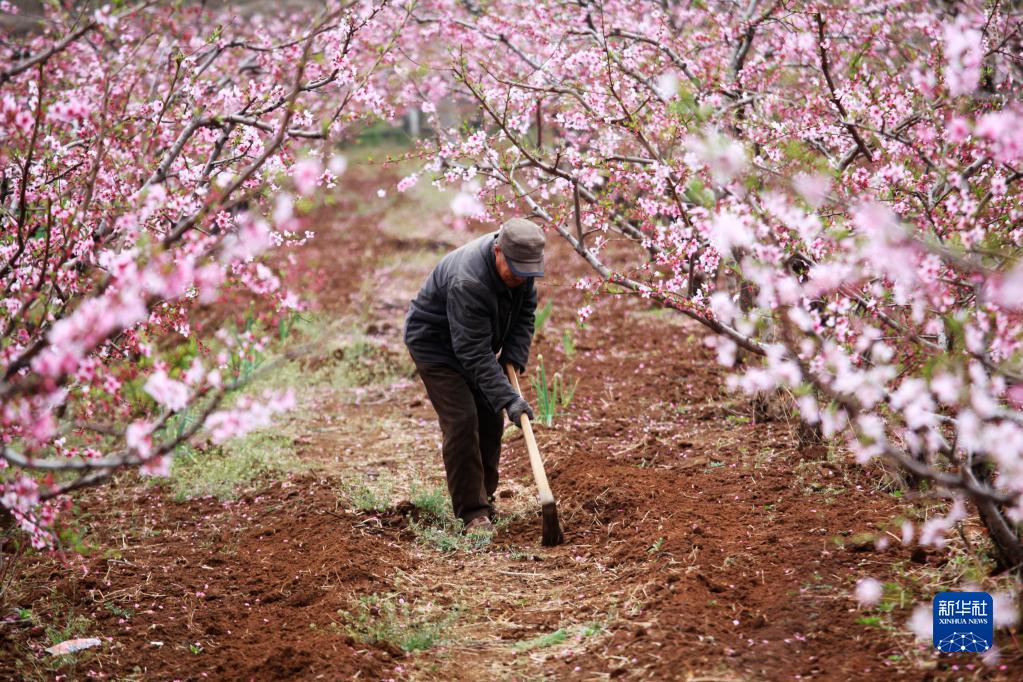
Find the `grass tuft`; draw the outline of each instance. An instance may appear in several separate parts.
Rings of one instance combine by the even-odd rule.
[[[192,450],[174,457],[170,482],[171,491],[176,501],[213,495],[219,499],[232,499],[252,488],[257,481],[299,470],[303,466],[292,454],[293,442],[290,437],[273,430],[260,430],[230,441],[206,452]]]
[[[422,488],[414,482],[411,487],[411,503],[419,510],[437,520],[453,519],[451,510],[446,490],[442,487]]]
[[[385,474],[372,479],[355,480],[350,478],[343,481],[338,492],[339,498],[351,508],[363,512],[381,512],[390,508],[394,485],[394,481],[391,476]]]
[[[457,613],[445,613],[433,604],[413,606],[398,595],[371,594],[359,598],[350,610],[342,610],[338,612],[343,622],[341,626],[345,633],[359,641],[370,644],[388,644],[407,652],[425,650],[442,641],[444,631],[457,617]]]
[[[555,373],[549,383],[542,354],[537,356],[537,372],[532,381],[536,395],[537,405],[537,415],[536,422],[550,428],[556,416],[562,415],[572,402],[580,380],[578,378],[572,383],[566,382],[560,372]]]
[[[452,552],[459,551],[468,552],[477,551],[491,544],[492,535],[484,533],[464,533],[462,522],[452,517],[447,519],[433,523],[424,523],[414,520],[410,522],[409,528],[421,544],[435,548],[443,552]]]
[[[546,648],[562,644],[572,637],[574,642],[578,642],[586,638],[593,637],[605,631],[605,625],[597,621],[576,625],[567,628],[560,628],[556,631],[518,642],[514,643],[514,650],[523,651]]]
[[[559,644],[563,642],[568,638],[569,634],[566,629],[562,628],[553,632],[516,643],[514,647],[517,651],[545,648]]]

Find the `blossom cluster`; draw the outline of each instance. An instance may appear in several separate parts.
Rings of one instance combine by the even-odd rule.
[[[483,179],[480,193],[494,209],[526,211],[540,217],[597,271],[591,290],[630,290],[693,317],[713,331],[720,361],[742,368],[731,384],[752,394],[789,394],[805,420],[827,438],[844,438],[861,464],[881,457],[954,502],[948,514],[923,522],[918,541],[938,545],[973,504],[990,531],[1003,568],[1023,563],[1023,345],[1023,191],[1023,122],[1018,15],[998,4],[966,2],[951,7],[920,1],[868,8],[864,3],[749,3],[745,12],[728,2],[670,5],[612,0],[598,4],[502,3],[463,13],[440,1],[418,5],[424,35],[443,31],[457,50],[422,49],[414,59],[450,68],[456,77],[449,87],[485,122],[480,128],[442,129],[427,171],[458,187],[469,171]],[[859,590],[864,601],[876,599],[876,585],[865,583]]]
[[[213,10],[176,3],[119,4],[93,11],[52,3],[39,30],[5,36],[0,52],[0,194],[0,439],[0,502],[40,548],[54,542],[53,526],[66,493],[107,479],[115,471],[134,466],[149,474],[167,474],[171,456],[186,439],[207,432],[220,439],[261,426],[289,401],[276,399],[217,410],[244,378],[230,351],[214,352],[222,316],[200,313],[223,295],[247,296],[270,314],[290,315],[302,302],[275,271],[267,253],[303,243],[308,237],[306,215],[295,206],[333,187],[345,164],[330,148],[367,117],[393,116],[385,51],[404,15],[385,2],[331,2],[300,10],[262,12],[230,4]],[[252,337],[243,341],[248,350],[266,342]]]

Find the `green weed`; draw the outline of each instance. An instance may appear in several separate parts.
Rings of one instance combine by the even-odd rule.
[[[191,450],[174,457],[170,485],[174,499],[178,501],[213,495],[219,499],[232,499],[252,488],[255,482],[269,476],[277,476],[300,469],[303,465],[292,455],[293,443],[292,438],[277,431],[267,429],[253,432],[227,442],[221,446],[205,452]]]
[[[563,332],[562,337],[562,349],[566,358],[571,358],[574,356],[576,349],[576,343],[570,328],[566,328]]]
[[[900,585],[893,582],[887,582],[883,584],[882,600],[872,608],[874,614],[861,616],[856,620],[858,624],[891,632],[895,632],[899,629],[893,625],[893,613],[897,610],[903,610],[913,601],[913,597]]]
[[[45,627],[46,636],[51,645],[56,645],[68,640],[85,636],[93,624],[92,620],[87,617],[74,614],[69,611],[64,616],[62,625],[50,624]]]
[[[380,512],[389,508],[394,487],[394,479],[387,474],[379,476],[374,480],[359,480],[347,479],[342,482],[339,495],[350,507],[363,512]]]
[[[341,626],[345,633],[361,642],[372,644],[386,643],[406,651],[419,651],[427,649],[442,641],[444,629],[457,618],[457,612],[445,614],[432,604],[424,607],[415,607],[397,595],[372,594],[359,598],[351,610],[342,610],[338,612],[343,622]]]
[[[105,602],[104,607],[111,613],[119,618],[130,619],[134,614],[134,610],[120,607],[112,602]]]
[[[534,335],[539,334],[549,319],[553,309],[553,303],[549,299],[542,308],[535,313],[534,322]]]
[[[564,643],[571,637],[576,641],[597,635],[605,630],[605,625],[597,620],[592,622],[566,628],[560,628],[556,631],[518,642],[514,644],[514,649],[521,651],[526,651],[551,647]]]
[[[429,488],[421,488],[418,483],[413,482],[410,493],[412,505],[435,519],[441,520],[451,516],[451,512],[446,491],[443,487],[437,486]]]
[[[73,673],[82,662],[91,660],[99,649],[90,649],[46,658],[39,660],[33,655],[28,655],[16,662],[25,679],[52,679],[57,671],[72,672],[71,679],[76,677]],[[56,622],[45,625],[44,632],[49,646],[57,645],[67,640],[89,636],[94,623],[89,617],[75,614],[69,607],[53,603],[51,617],[55,618]],[[42,619],[33,616],[33,622],[40,624]],[[32,671],[27,670],[22,666],[24,661]]]
[[[229,348],[228,367],[240,381],[245,382],[249,381],[266,361],[268,357],[268,352],[252,349],[246,340],[272,331],[265,328],[264,323],[256,317],[254,311],[250,309],[246,312],[244,321],[240,329],[236,326],[229,330],[234,342]],[[304,320],[298,313],[294,312],[289,315],[282,317],[277,324],[277,341],[283,346],[289,338],[297,322]]]
[[[578,377],[572,385],[565,382],[560,372],[554,374],[549,383],[542,355],[538,355],[537,372],[532,381],[537,398],[537,422],[551,428],[555,417],[560,415],[572,403],[579,381]]]
[[[461,521],[451,517],[437,523],[424,523],[414,520],[410,521],[409,528],[415,536],[418,542],[443,552],[454,552],[458,551],[469,552],[479,550],[491,544],[492,538],[489,534],[479,533],[464,534]]]
[[[265,353],[251,350],[247,346],[246,339],[262,332],[262,326],[251,309],[246,312],[244,321],[240,329],[236,326],[228,331],[234,342],[229,348],[228,367],[232,375],[242,382],[246,382],[251,379],[258,368],[262,365],[266,358]]]
[[[565,641],[569,635],[568,631],[562,628],[550,633],[516,643],[514,648],[519,651],[523,651],[535,649],[545,648],[559,644]]]
[[[359,326],[359,322],[350,318],[331,321],[311,317],[298,319],[292,326],[301,329],[303,336],[318,339],[334,338],[338,340],[324,353],[299,353],[297,357],[274,367],[272,371],[256,375],[253,382],[245,390],[249,393],[257,393],[264,390],[282,390],[292,388],[305,391],[327,388],[332,390],[361,388],[376,385],[388,385],[413,374],[413,365],[408,355],[379,338],[366,335],[360,332],[352,333],[352,326]],[[297,335],[290,325],[287,334]],[[318,340],[316,347],[323,345]]]

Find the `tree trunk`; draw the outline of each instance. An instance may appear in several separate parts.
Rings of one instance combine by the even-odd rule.
[[[1006,517],[999,505],[990,500],[982,499],[973,500],[978,508],[979,515],[987,530],[996,550],[996,557],[998,564],[997,572],[1012,571],[1018,573],[1023,569],[1023,546],[1018,531]],[[972,472],[975,478],[982,483],[990,483],[990,472],[985,463],[980,462],[973,465]]]

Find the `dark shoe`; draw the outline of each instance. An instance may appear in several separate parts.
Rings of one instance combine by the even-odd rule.
[[[465,525],[465,534],[474,534],[478,535],[485,534],[492,535],[495,531],[494,527],[490,520],[487,516],[480,516],[471,520]]]
[[[496,523],[498,519],[498,511],[496,507],[495,500],[495,496],[490,496],[488,500],[490,507],[488,513],[488,517],[492,523]]]

